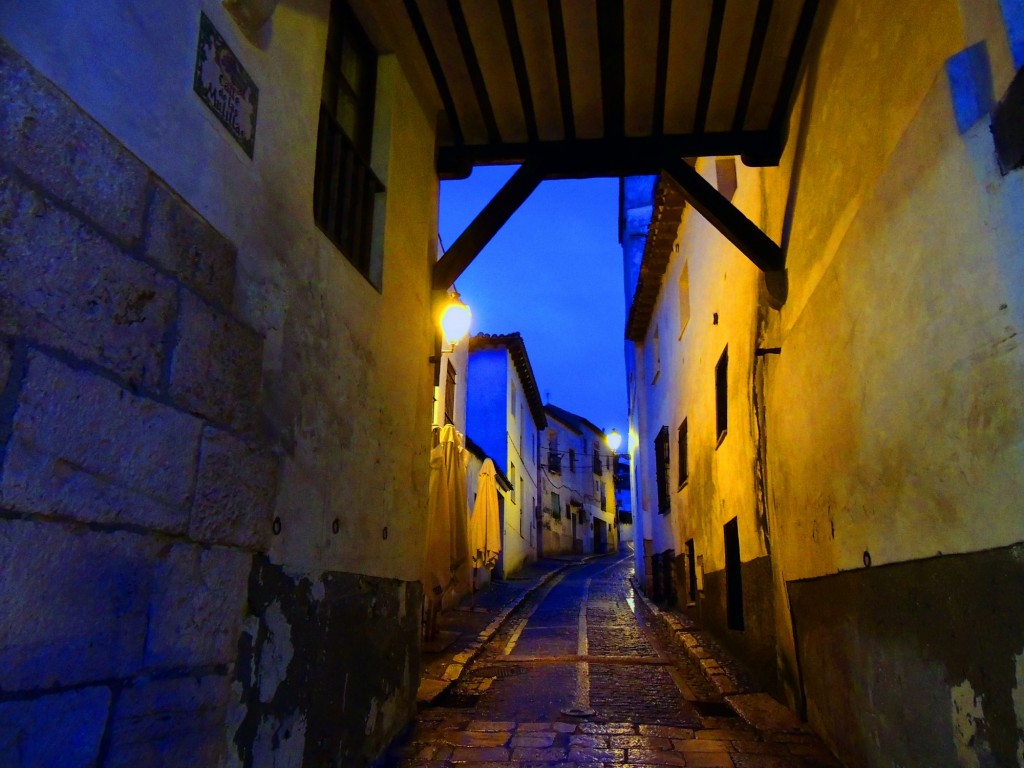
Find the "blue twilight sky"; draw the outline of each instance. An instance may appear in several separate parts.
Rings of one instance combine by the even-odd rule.
[[[544,181],[499,232],[455,284],[474,316],[470,333],[522,333],[543,400],[583,416],[605,431],[614,428],[625,435],[627,408],[624,351],[625,310],[623,296],[622,254],[617,238],[618,179]],[[468,179],[441,183],[439,230],[444,245],[447,249],[515,170],[517,166],[478,167]]]

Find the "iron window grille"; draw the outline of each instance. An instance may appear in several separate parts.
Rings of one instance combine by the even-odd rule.
[[[335,0],[331,7],[319,116],[314,183],[314,219],[317,225],[366,279],[375,284],[372,245],[375,196],[385,188],[370,168],[376,83],[377,53],[345,1]]]

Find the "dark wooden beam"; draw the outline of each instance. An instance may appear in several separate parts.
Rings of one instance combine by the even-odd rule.
[[[476,98],[488,135],[488,139],[492,143],[501,141],[500,133],[479,62],[460,0],[448,0],[447,4],[459,45]]]
[[[772,130],[784,138],[787,132],[788,122],[796,92],[797,87],[814,27],[814,23],[820,0],[805,0],[788,55],[783,76],[771,119]]]
[[[534,142],[538,140],[538,132],[536,116],[523,49],[515,18],[512,0],[499,0],[499,8],[506,37],[523,113],[527,136],[529,141]]]
[[[692,167],[680,158],[665,162],[664,170],[679,184],[683,196],[690,205],[705,218],[756,265],[764,272],[784,269],[784,258],[780,247],[766,235],[729,201],[725,198]]]
[[[604,134],[609,137],[622,137],[625,132],[625,52],[624,27],[624,0],[598,0],[597,13]]]
[[[742,160],[749,167],[775,166],[779,164],[788,138],[789,121],[801,72],[805,66],[807,54],[815,28],[817,20],[821,18],[822,28],[826,23],[831,4],[823,6],[820,0],[805,0],[789,50],[778,93],[774,104],[768,132],[775,136],[775,146],[743,153]]]
[[[654,136],[661,136],[664,132],[664,119],[666,103],[667,81],[671,24],[672,0],[660,0],[658,23],[658,37],[656,53],[656,68],[654,90],[655,88],[651,130]]]
[[[437,53],[429,34],[424,20],[415,0],[404,0],[404,5],[422,51],[426,59],[441,100],[456,144],[460,145],[464,143],[464,137],[452,95]]]
[[[777,145],[776,137],[769,132],[735,132],[729,131],[663,136],[514,143],[491,145],[466,145],[459,147],[444,146],[439,149],[437,171],[444,178],[464,178],[475,165],[518,164],[531,160],[541,162],[550,178],[552,173],[580,178],[608,176],[654,174],[660,172],[665,161],[671,158],[771,153]]]
[[[563,124],[564,138],[570,140],[575,138],[575,127],[569,71],[567,48],[561,0],[548,0],[548,6],[559,95]]]
[[[433,286],[439,289],[447,288],[456,280],[534,190],[544,177],[538,164],[526,163],[518,169],[433,267]]]
[[[751,98],[760,63],[773,9],[773,0],[760,0],[757,10],[745,67],[733,123],[733,130],[739,131],[743,130],[749,108]]]
[[[717,65],[718,54],[722,28],[725,14],[726,0],[713,0],[708,32],[704,55],[703,67],[694,124],[694,132],[699,133],[704,131],[709,110],[713,86]]]

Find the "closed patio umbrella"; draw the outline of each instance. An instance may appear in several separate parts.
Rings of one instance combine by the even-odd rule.
[[[441,429],[438,446],[432,450],[429,486],[428,520],[424,564],[424,586],[427,597],[438,601],[457,578],[458,571],[468,557],[468,544],[467,525],[468,509],[466,471],[467,456],[460,437],[452,425],[447,425]]]
[[[470,524],[470,556],[474,567],[492,570],[496,565],[502,547],[495,468],[492,460],[488,458],[484,461],[478,477],[477,495]]]

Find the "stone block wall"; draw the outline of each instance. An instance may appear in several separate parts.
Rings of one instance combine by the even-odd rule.
[[[241,694],[232,689],[256,553],[266,551],[271,534],[278,462],[257,428],[263,339],[232,313],[236,250],[143,164],[6,46],[0,47],[0,297],[0,764],[20,766],[220,765],[229,758],[229,722]]]

